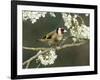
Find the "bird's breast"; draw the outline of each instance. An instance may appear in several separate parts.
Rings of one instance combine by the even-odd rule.
[[[63,36],[58,36],[57,38],[59,41],[62,40]]]
[[[62,40],[63,36],[64,35],[59,35],[56,33],[55,33],[52,38],[58,41]]]

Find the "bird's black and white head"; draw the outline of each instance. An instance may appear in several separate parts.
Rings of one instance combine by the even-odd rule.
[[[61,35],[65,33],[66,32],[68,31],[66,30],[62,27],[60,27],[56,29],[57,34]]]

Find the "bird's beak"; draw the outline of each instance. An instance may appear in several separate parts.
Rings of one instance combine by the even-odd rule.
[[[67,32],[67,30],[64,30],[64,32]]]

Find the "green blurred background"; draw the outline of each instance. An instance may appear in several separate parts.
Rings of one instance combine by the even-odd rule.
[[[57,27],[61,27],[64,26],[64,21],[63,21],[61,13],[56,13],[55,12],[56,16],[55,18],[50,16],[49,13],[48,15],[47,13],[45,18],[40,17],[42,18],[38,19],[36,23],[32,24],[30,20],[24,21],[23,22],[23,46],[26,47],[49,47],[48,45],[41,42],[37,41],[39,39],[44,35],[49,32],[57,28]],[[39,67],[39,68],[54,67],[60,67],[75,66],[84,66],[89,65],[89,40],[86,44],[76,47],[72,47],[63,49],[56,52],[57,54],[57,59],[56,59],[54,64],[46,66],[45,66],[41,64]],[[37,52],[29,50],[27,50],[23,49],[23,58],[22,56],[23,62],[25,61],[36,54]],[[89,16],[87,17],[86,18],[85,14],[77,14],[80,15],[82,17],[86,25],[89,26]],[[36,60],[32,60],[34,61],[31,61],[29,68],[36,68],[39,64],[40,63],[36,63]],[[66,41],[69,43],[70,43],[70,40]],[[23,67],[24,69],[26,65],[24,65]],[[67,35],[69,35],[68,33]]]

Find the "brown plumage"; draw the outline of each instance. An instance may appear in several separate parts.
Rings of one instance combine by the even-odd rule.
[[[62,28],[57,28],[57,29],[49,33],[40,39],[39,40],[39,41],[48,43],[50,46],[52,45],[56,45],[55,46],[59,44],[59,43],[63,38],[64,32],[66,32],[66,30]]]

